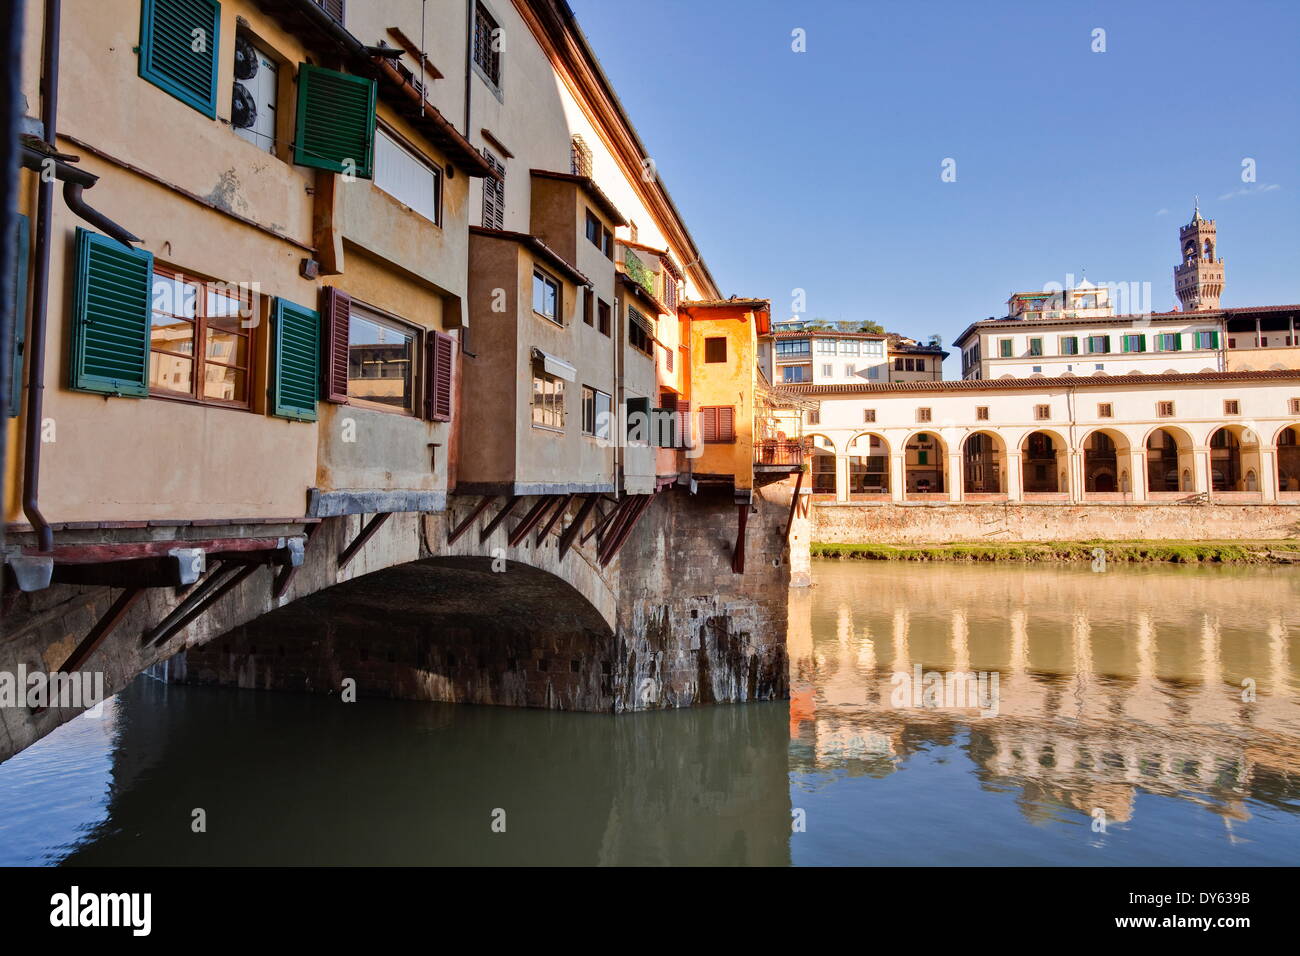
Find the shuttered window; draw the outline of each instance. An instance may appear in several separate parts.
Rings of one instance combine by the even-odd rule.
[[[376,86],[375,81],[303,63],[299,69],[297,123],[294,160],[297,164],[369,179],[372,175],[376,122],[375,106]]]
[[[344,11],[345,7],[344,0],[314,0],[320,6],[335,20],[341,24],[344,22]]]
[[[10,363],[12,376],[10,386],[8,415],[15,418],[20,414],[23,392],[23,359],[25,348],[30,230],[28,217],[18,214],[16,227],[14,272],[12,277],[13,285],[13,327]]]
[[[448,335],[435,331],[426,333],[425,348],[425,417],[434,421],[446,422],[452,419],[452,393],[454,358],[454,340]]]
[[[679,398],[676,404],[676,409],[678,417],[679,431],[683,448],[694,448],[694,441],[691,417],[691,403]]]
[[[504,163],[499,160],[488,150],[484,147],[483,155],[492,169],[499,174],[499,178],[490,175],[483,177],[483,207],[482,226],[500,230],[504,228],[505,189],[504,185],[505,169]]]
[[[349,374],[349,344],[351,296],[336,288],[328,287],[323,290],[321,310],[324,328],[324,351],[322,370],[322,397],[328,402],[345,405],[349,400],[348,382]]]
[[[216,118],[217,76],[220,18],[220,3],[216,0],[143,0],[141,18],[141,35],[139,53],[139,75],[150,82],[211,118]]]
[[[272,387],[272,415],[302,421],[315,421],[317,417],[317,401],[320,361],[320,336],[321,318],[318,312],[282,299],[276,299],[273,310]]]
[[[76,267],[70,361],[71,389],[133,397],[147,396],[150,346],[150,296],[153,271],[153,254],[124,246],[114,240],[78,227],[76,238]]]
[[[735,411],[734,406],[718,406],[714,407],[701,407],[700,412],[701,438],[704,443],[732,443],[736,440],[734,418]]]

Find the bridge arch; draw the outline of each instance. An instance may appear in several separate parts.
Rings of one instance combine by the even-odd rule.
[[[1191,493],[1194,489],[1194,447],[1191,435],[1181,427],[1170,425],[1162,425],[1151,429],[1142,441],[1146,452],[1148,493]]]
[[[1034,429],[1026,433],[1020,441],[1020,448],[1022,464],[1022,488],[1024,494],[1060,494],[1068,491],[1069,443],[1059,432],[1049,429]]]
[[[836,469],[837,447],[834,439],[820,431],[804,436],[810,447],[810,469],[811,489],[813,494],[836,495]]]
[[[860,431],[847,441],[849,493],[859,495],[865,494],[888,495],[891,489],[890,470],[891,446],[882,433],[873,431]]]
[[[1132,491],[1132,478],[1129,467],[1131,446],[1128,437],[1116,429],[1101,427],[1090,432],[1082,439],[1084,492],[1093,494],[1126,493]]]
[[[950,478],[948,474],[948,444],[937,430],[922,430],[913,431],[903,443],[904,455],[904,491],[907,496],[943,494],[947,492]]]
[[[1290,423],[1282,426],[1277,432],[1273,441],[1275,447],[1276,467],[1276,487],[1279,492],[1300,492],[1300,423]]]
[[[1005,471],[1007,459],[1006,444],[1000,435],[992,431],[979,430],[967,434],[962,442],[963,492],[967,494],[1005,494],[1007,490]]]

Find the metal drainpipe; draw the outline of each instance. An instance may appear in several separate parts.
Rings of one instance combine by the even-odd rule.
[[[53,550],[52,528],[39,509],[39,486],[45,364],[46,328],[48,303],[54,181],[53,177],[42,176],[39,183],[36,224],[30,336],[28,342],[28,374],[25,431],[23,490],[23,511],[37,534],[38,551],[45,553]],[[45,142],[52,148],[56,146],[61,8],[61,0],[46,0],[43,33],[42,96],[42,119]]]
[[[474,10],[476,0],[466,0],[466,53],[464,81],[464,135],[467,140],[471,140],[470,126],[471,122],[471,89],[474,31]]]

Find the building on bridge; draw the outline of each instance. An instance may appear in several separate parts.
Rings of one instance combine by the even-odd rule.
[[[1220,503],[1300,503],[1300,370],[1279,370],[1039,379],[984,380],[840,386],[794,385],[789,390],[821,402],[805,432],[811,455],[811,490],[816,500],[848,502],[1174,502],[1201,496]]]
[[[54,668],[76,670],[112,636],[120,678],[170,654],[180,633],[207,633],[213,607],[226,627],[312,591],[448,549],[502,552],[573,584],[614,626],[631,628],[619,610],[659,593],[630,583],[622,604],[615,560],[655,501],[725,511],[729,534],[690,556],[698,569],[718,556],[737,589],[785,588],[784,539],[754,531],[749,540],[762,557],[745,573],[745,522],[789,526],[780,504],[756,500],[755,489],[800,471],[800,398],[770,388],[755,364],[754,339],[769,319],[765,301],[724,299],[663,181],[642,162],[649,154],[564,0],[502,0],[428,6],[313,0],[119,0],[73,5],[47,0],[28,4],[21,83],[27,104],[18,244],[21,253],[14,394],[6,409],[5,568],[10,593],[55,590],[43,599],[84,602],[63,635],[49,635],[30,604],[4,622]],[[650,653],[635,659],[644,673],[619,678],[629,660],[594,660],[599,706],[713,699],[782,692],[781,628],[774,615],[744,646],[764,648],[763,675],[735,655],[715,669],[717,688],[697,680],[702,661],[676,662],[680,691]],[[665,534],[641,542],[638,559],[666,580]],[[529,702],[560,699],[530,670]],[[711,634],[724,635],[727,612],[709,612]],[[711,350],[740,329],[721,361]]]

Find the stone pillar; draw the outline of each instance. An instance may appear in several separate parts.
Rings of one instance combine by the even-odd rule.
[[[1266,446],[1260,445],[1259,452],[1258,486],[1262,494],[1263,502],[1276,502],[1278,498],[1277,475],[1277,450],[1275,446]]]
[[[1006,491],[1009,501],[1023,501],[1023,473],[1022,456],[1018,453],[1007,455],[1007,474]]]
[[[1129,453],[1130,491],[1133,502],[1145,502],[1147,498],[1147,463],[1145,450],[1140,448],[1131,448]]]
[[[840,502],[847,502],[849,498],[849,478],[848,455],[836,454],[836,499]]]
[[[1212,480],[1210,469],[1210,449],[1205,446],[1193,447],[1193,493],[1204,493],[1211,492]]]
[[[947,454],[947,472],[946,479],[949,500],[953,502],[961,502],[964,484],[964,471],[962,467],[962,455],[959,451]]]
[[[905,500],[906,480],[905,470],[906,460],[906,453],[898,454],[891,454],[890,459],[890,489],[892,502],[901,502]]]
[[[1064,490],[1068,492],[1070,500],[1074,502],[1082,501],[1085,487],[1083,477],[1084,473],[1083,454],[1082,450],[1071,448],[1066,455],[1066,468],[1067,486]]]

